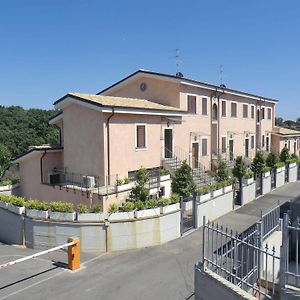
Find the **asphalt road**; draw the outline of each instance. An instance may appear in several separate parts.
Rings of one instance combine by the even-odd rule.
[[[151,300],[155,299],[170,300],[193,300],[193,289],[194,266],[195,262],[201,259],[202,239],[202,232],[201,228],[183,237],[160,246],[124,252],[101,254],[82,254],[82,266],[80,270],[72,272],[64,268],[62,263],[66,262],[67,256],[64,252],[56,252],[0,270],[0,299],[65,299],[69,298],[76,299],[99,299],[112,300],[116,299],[129,300]],[[300,197],[300,183],[293,183],[278,189],[269,194],[254,201],[243,207],[220,218],[217,222],[240,232],[246,229],[259,219],[260,211],[268,209],[279,200],[283,202]],[[0,264],[27,255],[37,251],[25,248],[0,244]]]

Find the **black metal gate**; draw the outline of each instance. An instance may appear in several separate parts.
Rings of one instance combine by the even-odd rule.
[[[188,231],[194,228],[195,228],[195,220],[196,200],[196,196],[188,196],[190,197],[181,198],[180,207],[181,205],[181,234],[183,234]]]
[[[271,189],[277,188],[276,187],[276,169],[274,168],[272,169],[271,170]]]
[[[260,196],[261,194],[262,196],[262,173],[258,174],[256,176],[256,197]]]
[[[288,182],[289,180],[289,165],[286,165],[285,170],[285,182]]]
[[[235,179],[235,181],[233,183],[233,190],[234,204],[237,205],[242,205],[241,200],[241,195],[240,184],[239,180]]]

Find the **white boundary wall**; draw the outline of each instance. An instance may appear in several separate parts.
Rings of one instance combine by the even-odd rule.
[[[296,182],[297,180],[297,164],[295,163],[291,164],[290,164],[288,169],[289,175],[288,173],[289,182]]]

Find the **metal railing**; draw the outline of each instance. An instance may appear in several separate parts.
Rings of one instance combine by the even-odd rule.
[[[281,255],[281,259],[280,274],[281,272],[280,282],[281,288],[286,288],[288,284],[289,286],[300,288],[299,260],[299,246],[300,224],[300,220],[298,216],[293,225],[291,224],[288,214],[284,214],[283,219],[283,224],[282,228],[283,228],[282,240]]]
[[[261,218],[262,234],[262,238],[265,239],[266,238],[276,230],[280,227],[280,205],[279,200],[277,204],[277,205],[271,209],[265,212],[261,212]]]
[[[208,268],[220,276],[260,299],[263,297],[270,299],[275,295],[276,289],[276,282],[277,272],[274,265],[278,264],[280,258],[276,253],[275,248],[269,249],[267,244],[264,248],[261,245],[261,240],[259,227],[254,227],[242,234],[235,233],[231,230],[212,222],[206,222],[204,216],[203,225],[203,246],[202,255],[204,268]]]

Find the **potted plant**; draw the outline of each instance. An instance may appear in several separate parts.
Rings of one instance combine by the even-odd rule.
[[[280,162],[282,161],[278,162],[275,164],[276,168],[276,172],[279,173],[285,170],[285,162]]]
[[[49,218],[53,220],[68,221],[74,221],[76,213],[73,210],[73,205],[72,203],[62,202],[50,202],[50,205]]]
[[[123,178],[125,179],[117,179],[116,183],[117,187],[117,192],[127,191],[131,189],[132,187],[132,182],[131,184],[128,178]]]
[[[254,179],[253,180],[254,173],[250,170],[246,172],[243,178],[243,180],[244,184],[248,185],[252,183],[253,183]]]
[[[150,199],[145,201],[144,209],[136,209],[139,208],[139,204],[138,206],[135,205],[136,208],[135,215],[136,218],[140,218],[151,217],[160,215],[160,207],[158,207],[158,201],[153,199]]]
[[[40,200],[31,199],[25,202],[26,213],[26,217],[27,216],[31,218],[39,218],[48,219],[49,215],[48,208],[49,210],[49,203],[38,201]]]
[[[8,203],[12,202],[11,201],[12,196],[11,195],[1,194],[0,195],[0,207],[6,209],[7,209]]]
[[[219,196],[223,194],[223,188],[222,183],[218,182],[215,182],[210,185],[212,193],[212,197],[214,198]]]
[[[135,207],[133,202],[129,201],[126,201],[122,208],[122,211],[118,211],[118,208],[117,204],[114,203],[110,205],[109,210],[108,209],[109,215],[108,220],[110,221],[125,220],[129,220],[134,219],[134,211],[133,213],[134,207]]]
[[[158,200],[158,206],[160,207],[161,213],[161,214],[165,214],[177,211],[180,209],[179,201],[180,203],[180,198],[178,194],[173,195],[169,198],[162,198]]]
[[[7,204],[7,208],[8,210],[17,214],[24,214],[25,210],[25,199],[21,197],[11,196],[11,201]]]
[[[166,169],[161,169],[160,172],[160,181],[162,181],[169,180],[170,178],[170,171]]]
[[[262,171],[264,177],[269,177],[270,175],[270,167],[266,166],[263,166]]]
[[[18,186],[18,180],[16,179],[12,180],[8,180],[0,181],[0,192],[3,191],[5,191],[12,190]]]
[[[232,190],[232,180],[231,178],[227,178],[227,179],[222,181],[223,189],[224,189],[224,193],[231,192]]]
[[[77,207],[77,220],[81,222],[96,222],[103,221],[103,214],[101,213],[101,209],[100,205],[94,205],[92,206],[90,212],[87,206],[83,204],[79,204]]]
[[[211,190],[210,185],[205,185],[201,187],[200,186],[197,190],[197,194],[198,192],[200,202],[202,202],[207,201],[211,199]]]

